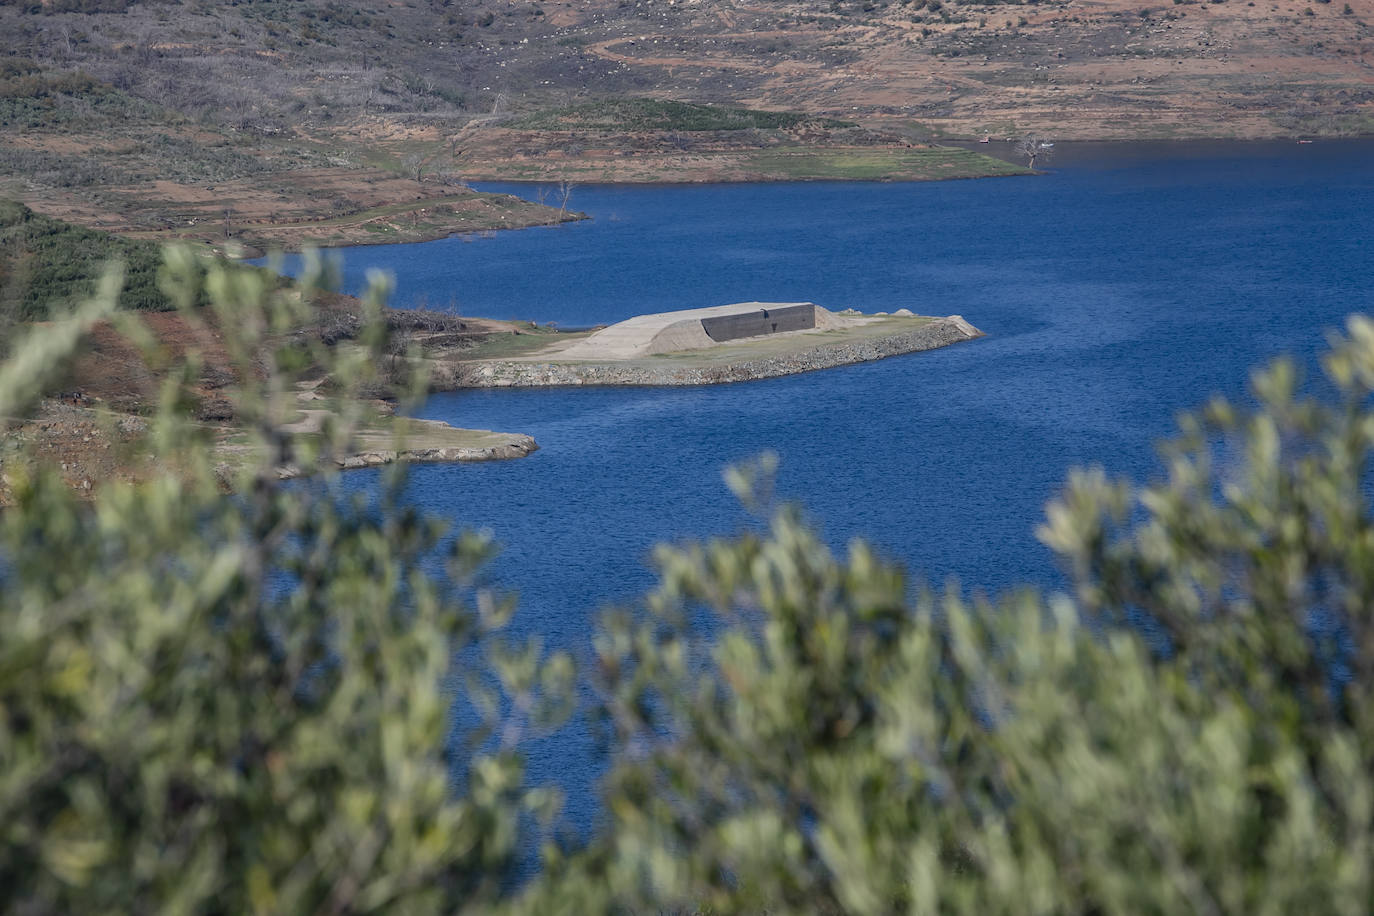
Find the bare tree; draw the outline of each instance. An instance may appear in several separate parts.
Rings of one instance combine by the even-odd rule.
[[[68,56],[75,52],[75,43],[73,39],[73,31],[72,24],[68,21],[62,21],[57,28],[58,34],[62,40],[65,51]]]
[[[435,175],[440,183],[447,186],[460,187],[466,187],[461,171],[457,169],[445,168],[440,168]]]
[[[1018,155],[1023,156],[1027,159],[1028,168],[1035,169],[1037,158],[1047,160],[1051,158],[1054,145],[1053,142],[1037,134],[1030,134],[1018,141],[1015,148]]]
[[[568,207],[569,201],[575,185],[565,179],[560,181],[557,187],[557,195],[560,205],[560,218],[565,217]]]
[[[425,157],[419,153],[415,153],[406,157],[403,162],[407,174],[418,182],[422,181],[423,172],[426,162]]]

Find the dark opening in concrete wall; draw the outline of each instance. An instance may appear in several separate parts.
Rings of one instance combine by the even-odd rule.
[[[810,304],[802,304],[769,309],[761,309],[734,315],[720,316],[700,319],[703,329],[712,340],[718,342],[783,332],[814,329],[816,325],[815,306]]]

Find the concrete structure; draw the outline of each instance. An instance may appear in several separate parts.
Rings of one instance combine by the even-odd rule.
[[[838,316],[812,303],[772,303],[749,302],[721,306],[638,316],[605,328],[574,344],[557,355],[558,360],[616,360],[713,347],[729,341],[848,326],[857,320]]]
[[[706,334],[714,341],[718,342],[794,331],[814,329],[816,325],[815,312],[817,307],[812,304],[793,305],[764,305],[760,308],[738,313],[701,318],[701,323]]]
[[[957,315],[938,319],[895,315],[886,319],[842,316],[832,316],[849,324],[831,334],[802,331],[770,333],[782,346],[735,345],[728,342],[666,358],[585,360],[566,359],[556,345],[532,357],[464,361],[445,376],[452,387],[499,387],[708,385],[777,377],[845,365],[941,347],[983,336],[981,332]],[[754,336],[743,341],[767,339]]]

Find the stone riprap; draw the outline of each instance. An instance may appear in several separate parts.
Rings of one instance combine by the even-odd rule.
[[[958,315],[941,318],[890,317],[866,319],[850,327],[871,326],[872,334],[827,341],[826,334],[808,330],[787,335],[794,348],[762,355],[746,344],[774,339],[757,337],[690,351],[625,359],[575,360],[573,348],[550,354],[549,358],[528,357],[521,359],[471,361],[460,366],[450,375],[452,387],[677,386],[717,384],[769,378],[852,364],[942,347],[984,335]]]
[[[419,463],[424,462],[464,462],[502,460],[524,457],[540,448],[533,438],[524,434],[503,434],[506,440],[494,445],[479,447],[437,447],[396,450],[371,450],[361,452],[336,460],[339,469],[348,470],[386,465],[399,461]],[[303,475],[303,470],[293,464],[276,469],[279,479],[292,479]]]

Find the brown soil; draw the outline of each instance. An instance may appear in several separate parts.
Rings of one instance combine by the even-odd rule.
[[[65,399],[75,404],[126,413],[146,414],[154,407],[167,372],[151,368],[148,361],[122,334],[107,322],[94,327],[64,382]],[[161,365],[180,365],[193,352],[204,366],[199,379],[187,392],[205,406],[204,419],[232,419],[223,413],[223,390],[240,381],[223,342],[223,336],[211,311],[201,310],[192,322],[179,312],[142,313],[138,316],[156,344],[156,362]],[[389,311],[397,351],[403,351],[407,341],[444,340],[453,351],[475,347],[494,337],[520,335],[529,329],[526,323],[398,310]],[[295,333],[318,338],[331,334],[348,341],[358,326],[359,302],[352,297],[334,294],[319,294],[313,323]]]
[[[143,479],[154,466],[141,444],[148,427],[141,418],[75,405],[57,399],[44,402],[35,415],[24,423],[0,428],[0,507],[9,504],[13,497],[12,487],[20,470],[2,459],[25,450],[32,461],[56,470],[67,483],[80,493],[90,493],[103,482]]]

